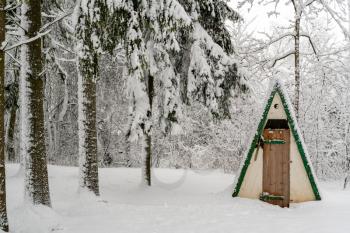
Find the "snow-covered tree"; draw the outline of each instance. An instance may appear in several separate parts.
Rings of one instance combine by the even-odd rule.
[[[6,147],[5,156],[9,161],[14,162],[19,153],[17,149],[19,144],[16,138],[16,131],[18,131],[18,121],[17,123],[18,115],[18,94],[19,78],[20,74],[19,70],[20,66],[19,58],[20,52],[20,47],[16,47],[16,48],[6,51],[7,56],[5,60],[6,60],[5,78],[5,99],[6,103],[5,120],[5,131],[6,129],[5,143]],[[7,17],[6,44],[7,46],[16,43],[20,40],[19,31],[20,18],[16,12],[19,13],[20,7],[15,0],[8,0],[6,10]]]
[[[147,184],[150,185],[151,150],[151,139],[153,108],[153,103],[158,102],[160,128],[164,132],[171,132],[178,127],[171,127],[180,120],[181,113],[181,104],[199,101],[209,108],[212,114],[217,117],[229,117],[229,108],[234,89],[239,90],[245,87],[241,81],[233,58],[229,55],[233,50],[230,36],[224,26],[227,19],[238,20],[238,14],[227,6],[223,0],[216,3],[212,1],[162,1],[134,1],[131,19],[132,26],[128,34],[129,41],[127,49],[129,68],[129,84],[132,102],[130,127],[128,137],[141,136],[144,141],[145,155],[143,165],[143,172]]]
[[[80,183],[80,188],[86,188],[96,194],[94,195],[99,195],[98,174],[97,147],[96,116],[96,84],[98,77],[98,56],[100,52],[100,41],[97,33],[99,27],[98,22],[100,15],[100,9],[98,8],[102,1],[78,1],[75,14],[77,14],[78,19],[76,23],[76,45],[78,76],[78,105],[79,149]]]
[[[129,28],[127,32],[126,46],[128,70],[128,86],[131,100],[129,129],[127,134],[129,139],[140,138],[143,140],[144,147],[142,167],[143,180],[146,185],[151,185],[151,157],[152,151],[151,134],[153,122],[152,116],[153,116],[155,97],[158,97],[159,115],[158,121],[161,125],[162,131],[167,132],[172,132],[172,123],[176,123],[180,108],[179,95],[179,77],[174,68],[171,62],[170,52],[179,50],[179,44],[176,38],[176,30],[190,26],[191,22],[183,8],[177,1],[173,0],[160,1],[160,0],[139,1],[135,0],[131,6]]]
[[[190,0],[180,0],[193,21],[193,30],[189,32],[184,31],[181,35],[181,44],[184,49],[180,50],[180,54],[176,63],[181,75],[181,88],[182,98],[185,103],[189,103],[195,101],[199,101],[209,108],[215,117],[224,118],[230,118],[230,114],[229,110],[231,103],[232,97],[239,92],[246,90],[246,86],[237,69],[237,62],[233,56],[234,49],[231,36],[226,26],[227,21],[235,22],[240,19],[239,14],[228,6],[226,1],[214,1],[208,0],[204,1]]]
[[[80,187],[86,188],[99,196],[98,173],[97,142],[96,119],[96,84],[99,75],[98,66],[98,62],[101,52],[105,50],[113,51],[114,46],[121,40],[118,38],[121,34],[125,34],[125,22],[124,10],[117,10],[122,7],[118,5],[119,1],[93,0],[79,0],[77,2],[74,14],[76,18],[74,23],[75,27],[76,47],[78,75],[78,115],[79,153],[80,179]]]
[[[292,10],[294,18],[290,20],[291,24],[281,26],[279,32],[273,36],[269,36],[269,40],[264,43],[264,45],[260,45],[260,48],[255,48],[255,50],[263,49],[268,47],[283,40],[292,40],[294,45],[293,47],[279,54],[275,54],[271,61],[270,65],[275,66],[277,62],[284,60],[290,56],[294,56],[294,105],[297,118],[299,118],[299,114],[301,103],[300,99],[301,97],[301,56],[303,55],[302,46],[302,40],[307,41],[312,49],[313,54],[318,58],[317,44],[314,41],[310,33],[307,29],[307,25],[312,23],[313,20],[323,16],[328,13],[343,31],[345,36],[349,37],[349,32],[344,28],[343,23],[344,19],[342,16],[342,12],[344,12],[344,1],[322,0],[288,0],[284,3]],[[276,9],[283,1],[270,2],[272,1],[256,1],[260,4],[266,5],[270,4],[274,4],[274,10],[267,12],[269,16],[275,15],[277,16],[281,13]],[[239,5],[242,6],[248,3],[253,4],[254,0],[242,0]]]
[[[34,204],[41,204],[49,206],[51,205],[49,190],[46,154],[45,141],[44,118],[44,76],[45,72],[42,59],[42,38],[41,5],[41,1],[22,1],[21,12],[22,43],[21,50],[20,93],[21,129],[21,152],[25,162],[25,198],[30,202]]]

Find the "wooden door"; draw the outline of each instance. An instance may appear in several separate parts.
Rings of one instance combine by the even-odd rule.
[[[290,195],[290,129],[265,129],[263,133],[264,140],[263,159],[263,192],[262,196],[264,201],[283,207],[289,207]]]

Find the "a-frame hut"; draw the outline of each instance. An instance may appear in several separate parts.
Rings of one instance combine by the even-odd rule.
[[[288,207],[290,203],[295,203],[316,200],[321,200],[320,194],[310,160],[297,124],[292,106],[286,93],[279,82],[276,81],[269,96],[258,127],[246,154],[242,162],[240,171],[237,177],[233,197],[240,197],[258,199],[284,207]]]

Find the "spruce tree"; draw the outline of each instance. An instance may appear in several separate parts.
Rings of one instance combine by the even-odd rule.
[[[170,59],[170,52],[180,50],[176,35],[177,29],[190,26],[190,20],[183,8],[176,0],[150,0],[144,1],[138,0],[134,0],[129,8],[131,13],[129,27],[126,42],[127,59],[129,75],[128,82],[131,104],[129,128],[127,135],[129,139],[140,138],[143,142],[143,154],[142,171],[144,184],[150,186],[151,184],[152,139],[151,135],[153,123],[154,99],[158,96],[159,122],[163,131],[167,132],[171,131],[172,124],[177,122],[177,117],[180,105],[179,92],[179,77],[176,73]]]
[[[184,7],[191,18],[193,23],[193,31],[182,31],[180,35],[181,47],[185,48],[176,54],[175,65],[178,71],[181,75],[181,96],[184,103],[189,104],[194,101],[199,101],[209,108],[214,117],[219,118],[231,118],[229,110],[234,92],[240,92],[248,90],[243,79],[239,74],[233,55],[234,50],[230,34],[225,25],[227,21],[235,22],[240,19],[239,15],[227,5],[226,1],[221,0],[217,1],[209,0],[179,0]]]

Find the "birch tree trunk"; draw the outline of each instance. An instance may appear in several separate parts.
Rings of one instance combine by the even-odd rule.
[[[348,184],[350,181],[350,159],[348,156],[347,161],[347,165],[348,173],[345,178],[344,181],[344,189],[346,189]],[[345,154],[349,156],[348,150],[349,151],[350,151],[350,147],[347,143],[347,138],[350,133],[350,120],[349,123],[347,127],[347,132],[345,132],[346,138],[345,136],[345,140],[346,146],[345,144],[346,151],[347,153]],[[348,0],[347,4],[348,8],[348,31],[350,34],[350,0]],[[350,64],[350,51],[349,49],[348,58],[348,64]],[[348,38],[348,44],[350,47],[350,38]]]
[[[44,119],[44,89],[42,55],[42,40],[39,38],[31,42],[22,46],[21,51],[21,69],[20,86],[21,124],[21,151],[23,154],[25,170],[25,199],[34,204],[41,204],[51,206],[49,191],[46,153],[45,142]],[[22,17],[21,26],[24,30],[22,38],[23,41],[38,35],[41,27],[41,1],[33,0],[22,1]]]
[[[298,12],[296,12],[295,27],[295,73],[295,99],[294,104],[296,117],[299,121],[300,99],[300,16]]]
[[[4,87],[5,75],[5,55],[4,51],[0,49],[0,117],[0,175],[0,229],[8,233],[9,229],[7,216],[6,203],[6,196],[5,173],[5,142],[4,144],[5,136],[4,120],[5,110],[5,99],[4,94],[5,96],[4,90],[5,91]],[[5,11],[4,9],[6,5],[6,0],[0,0],[0,48],[5,40]]]

